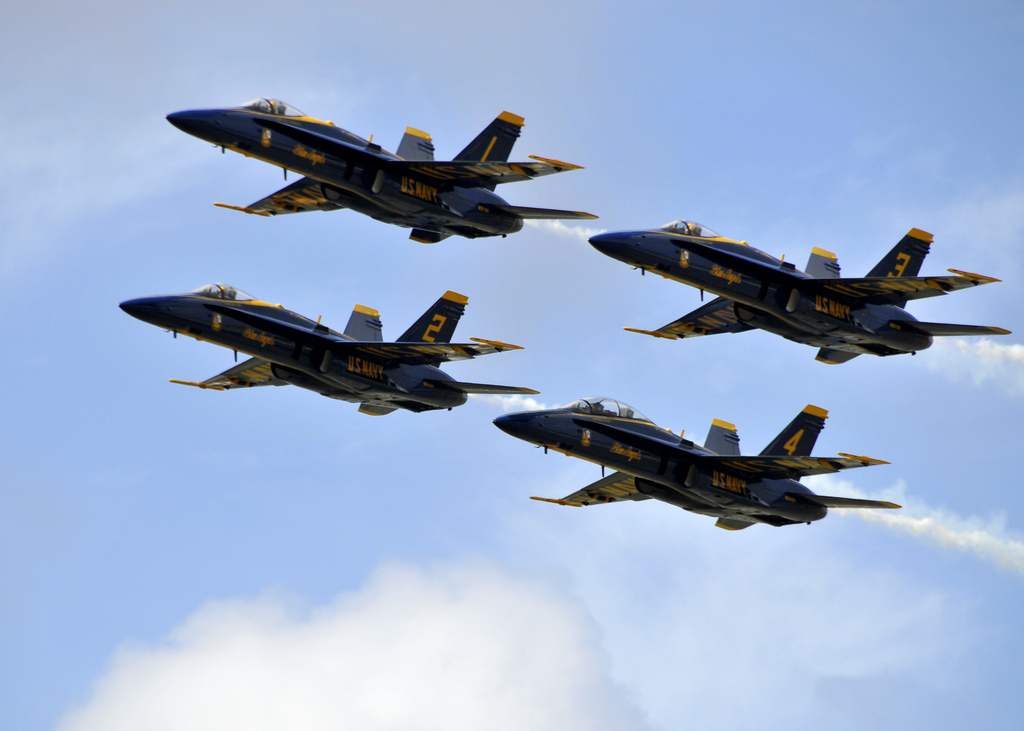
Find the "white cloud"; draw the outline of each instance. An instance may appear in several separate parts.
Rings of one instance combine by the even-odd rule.
[[[987,337],[969,341],[958,339],[937,339],[926,360],[929,369],[939,372],[956,381],[970,379],[976,386],[992,380],[1004,392],[1014,396],[1024,396],[1024,344],[1000,344]]]
[[[970,553],[984,560],[993,562],[1020,573],[1024,573],[1024,541],[1017,538],[1006,528],[1007,519],[1005,514],[997,514],[987,519],[974,516],[965,518],[938,508],[934,508],[915,498],[906,495],[905,484],[901,481],[881,495],[868,495],[858,490],[851,484],[840,479],[819,478],[829,486],[821,491],[852,497],[888,500],[904,506],[901,510],[836,510],[837,514],[857,517],[870,522],[879,523],[897,531],[930,541],[939,545]]]
[[[294,602],[270,593],[255,599],[207,603],[157,646],[127,645],[118,650],[111,667],[86,705],[65,715],[56,727],[62,731],[250,729],[385,729],[492,730],[643,729],[639,713],[608,678],[606,658],[597,650],[595,624],[581,608],[538,581],[512,577],[488,565],[451,564],[430,571],[392,564],[378,571],[365,587],[305,613]]]
[[[548,410],[555,407],[548,406],[529,396],[517,395],[475,394],[470,394],[470,398],[474,399],[481,402],[501,408],[504,413],[519,411]]]
[[[558,220],[526,220],[525,223],[530,226],[535,228],[553,233],[557,235],[569,238],[577,239],[586,243],[592,237],[606,232],[606,229],[599,229],[580,226],[570,226]]]

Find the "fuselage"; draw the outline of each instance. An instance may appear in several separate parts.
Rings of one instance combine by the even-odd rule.
[[[192,293],[134,299],[121,303],[121,308],[136,318],[165,329],[230,349],[269,362],[273,376],[280,381],[344,401],[402,408],[414,411],[451,408],[466,403],[466,394],[425,386],[423,380],[448,381],[453,380],[440,369],[426,365],[394,365],[365,353],[335,357],[323,338],[356,341],[280,306],[256,300],[236,301]],[[233,316],[234,312],[251,312],[280,324],[269,330],[241,317]]]
[[[664,229],[604,233],[589,239],[592,245],[606,255],[641,269],[715,294],[733,301],[736,319],[752,327],[763,329],[799,343],[859,353],[886,355],[919,351],[931,346],[932,336],[907,328],[900,328],[900,323],[911,324],[917,320],[902,308],[892,305],[854,304],[849,300],[802,291],[799,282],[812,278],[789,263],[780,260],[744,243],[718,236],[689,236]],[[714,259],[684,247],[689,241],[718,251]],[[785,272],[786,277],[758,276],[757,270]]]
[[[183,131],[213,144],[286,169],[320,182],[326,209],[350,208],[381,221],[405,227],[435,230],[446,235],[458,235],[471,238],[504,235],[521,230],[523,222],[520,216],[488,209],[488,205],[506,205],[504,200],[486,188],[463,188],[445,185],[437,179],[418,174],[412,169],[392,169],[386,163],[402,159],[371,142],[327,122],[295,113],[272,113],[249,107],[178,111],[167,116],[168,121]],[[322,150],[289,137],[280,125],[308,130],[337,141],[351,148],[351,153],[334,145],[331,150]],[[260,123],[276,124],[274,130]]]
[[[713,452],[673,434],[645,420],[582,413],[567,408],[516,413],[500,416],[494,420],[495,425],[510,435],[542,447],[602,465],[633,476],[641,493],[692,512],[720,518],[735,518],[778,526],[819,520],[827,514],[827,508],[785,497],[786,493],[812,493],[796,480],[784,479],[757,480],[733,470],[702,466],[700,457],[715,456]],[[640,440],[629,441],[631,433],[665,444],[655,449],[642,446]]]

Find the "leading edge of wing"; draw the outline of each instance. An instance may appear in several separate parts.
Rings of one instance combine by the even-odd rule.
[[[595,504],[627,501],[642,501],[650,498],[637,490],[635,478],[622,472],[614,472],[561,499],[553,499],[534,496],[530,499],[567,506],[580,507]]]
[[[717,334],[743,332],[754,328],[738,320],[735,313],[734,301],[723,297],[718,297],[712,301],[674,321],[654,331],[628,327],[623,330],[671,340]]]
[[[875,277],[803,280],[799,286],[812,294],[823,293],[834,297],[839,296],[859,303],[880,305],[897,303],[943,295],[962,289],[1001,281],[995,278],[951,269],[953,276],[909,277]]]

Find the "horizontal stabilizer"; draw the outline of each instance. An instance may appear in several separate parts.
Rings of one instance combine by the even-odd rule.
[[[539,391],[523,387],[518,387],[450,381],[426,379],[422,382],[427,386],[443,390],[449,390],[469,394],[527,394],[534,395],[539,393]]]
[[[584,212],[506,205],[487,204],[479,206],[486,212],[492,212],[496,211],[517,216],[524,219],[547,219],[552,220],[575,219],[598,219],[596,215]]]
[[[988,326],[963,325],[943,323],[909,322],[901,321],[897,324],[902,328],[913,329],[932,336],[966,336],[999,335],[1010,334],[1010,331],[1000,327]]]
[[[860,509],[899,509],[903,506],[887,501],[868,500],[800,493],[786,493],[784,497],[808,502],[829,508]]]

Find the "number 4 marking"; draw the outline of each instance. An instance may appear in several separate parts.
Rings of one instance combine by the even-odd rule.
[[[783,448],[789,456],[793,455],[804,433],[804,429],[801,429],[795,433],[793,437],[788,440],[783,447]]]

